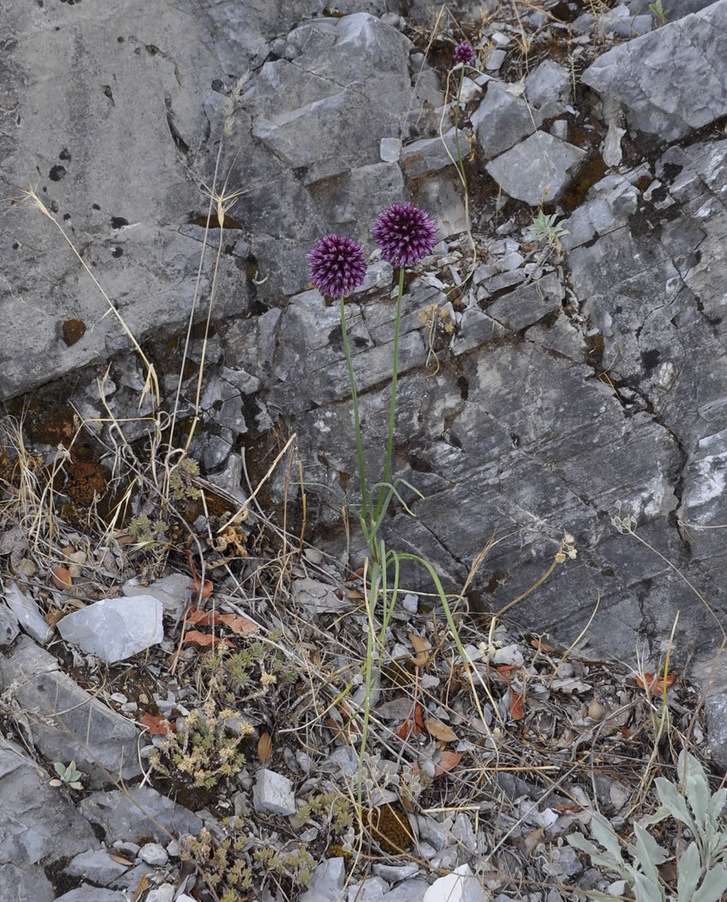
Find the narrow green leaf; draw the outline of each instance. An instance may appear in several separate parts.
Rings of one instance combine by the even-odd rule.
[[[656,778],[655,783],[659,797],[665,807],[667,807],[673,817],[690,828],[695,834],[698,832],[691,816],[688,810],[685,799],[681,796],[674,784],[664,778]]]
[[[643,874],[639,873],[634,873],[634,891],[636,902],[666,902],[665,892],[658,882],[655,883]]]
[[[695,842],[691,842],[679,859],[678,866],[678,877],[677,886],[678,902],[691,902],[702,872],[698,847]]]
[[[686,769],[687,773],[685,785],[685,792],[687,800],[694,814],[696,824],[703,835],[707,828],[707,814],[710,792],[707,778],[699,762],[691,755],[686,753]]]
[[[636,858],[646,878],[655,885],[659,885],[659,877],[656,865],[662,863],[669,857],[665,849],[659,846],[651,835],[638,824],[634,824],[634,829],[636,844],[635,848]]]
[[[623,860],[619,838],[607,820],[599,812],[594,812],[591,821],[591,829],[593,837],[611,854],[616,861],[623,863]]]
[[[727,870],[721,867],[716,867],[707,872],[701,885],[692,898],[691,902],[720,902],[724,893],[727,888]]]
[[[623,861],[619,856],[618,860],[614,861],[613,857],[606,855],[580,833],[575,833],[567,837],[568,843],[575,848],[586,853],[590,857],[593,864],[602,866],[610,870],[615,870],[624,877],[627,875]]]

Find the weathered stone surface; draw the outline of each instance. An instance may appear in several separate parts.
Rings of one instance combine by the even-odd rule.
[[[19,633],[19,629],[17,617],[5,604],[0,605],[0,647],[6,647],[12,644]]]
[[[542,131],[536,131],[527,138],[489,162],[485,167],[506,194],[535,206],[545,202],[552,203],[557,201],[569,180],[575,176],[579,165],[586,157],[585,151]]]
[[[187,834],[198,835],[203,823],[197,816],[149,787],[133,787],[124,791],[118,790],[92,793],[81,801],[80,810],[89,821],[102,827],[106,834],[106,841],[109,845],[117,841],[127,841],[138,842],[140,838],[152,836],[157,841],[163,843]]]
[[[529,106],[536,111],[540,119],[547,119],[560,115],[565,112],[572,95],[572,77],[567,68],[551,60],[546,59],[528,74],[525,80],[525,90]]]
[[[88,850],[75,856],[64,869],[64,873],[70,876],[84,878],[97,886],[108,886],[118,877],[128,871],[128,865],[122,864],[113,858],[107,849]]]
[[[493,80],[488,83],[486,96],[470,118],[486,160],[490,160],[505,152],[527,136],[532,134],[541,125],[542,117],[537,109],[529,106],[524,97],[513,93],[505,84]]]
[[[47,644],[52,637],[53,631],[41,614],[35,601],[23,593],[13,582],[6,585],[5,600],[25,632],[41,644]]]
[[[214,317],[243,316],[251,299],[275,299],[299,291],[308,283],[304,255],[322,231],[345,231],[359,237],[381,207],[406,197],[399,163],[380,161],[380,140],[424,138],[419,115],[423,105],[434,111],[442,95],[423,60],[413,85],[408,63],[414,46],[397,29],[357,7],[355,14],[301,22],[323,10],[323,3],[214,4],[203,10],[188,0],[173,11],[153,11],[140,0],[126,0],[109,11],[97,0],[82,4],[11,11],[6,21],[5,79],[10,86],[0,130],[5,159],[1,179],[8,197],[32,182],[92,271],[100,272],[108,301],[75,257],[55,225],[30,203],[16,204],[9,228],[1,236],[0,310],[9,330],[0,346],[0,397],[9,398],[91,362],[105,367],[110,357],[132,347],[127,328],[140,340],[181,329],[195,305],[197,318],[205,315],[214,255],[203,265],[196,300],[195,291],[211,182],[216,165],[234,196],[227,207],[237,226],[225,229],[218,269]],[[43,246],[42,278],[27,278],[38,260],[38,244]],[[71,60],[61,79],[49,74],[58,59]],[[275,35],[275,58],[259,59]],[[120,164],[118,155],[127,135],[135,135]],[[221,238],[213,233],[208,243],[213,251]]]
[[[49,760],[67,762],[73,759],[90,787],[99,787],[117,778],[131,779],[140,773],[137,757],[137,730],[133,724],[94,698],[60,670],[57,660],[26,637],[22,637],[10,653],[0,656],[0,684],[18,703],[29,719],[32,741]]]
[[[600,93],[615,99],[624,105],[630,128],[656,136],[659,141],[669,142],[685,136],[690,130],[700,128],[727,114],[726,92],[727,78],[723,63],[727,53],[727,0],[719,0],[700,11],[669,23],[652,33],[609,50],[595,61],[582,75],[582,81]]]
[[[341,856],[336,858],[330,858],[318,866],[314,871],[309,889],[302,893],[299,902],[339,902],[346,876],[345,861]]]
[[[51,883],[47,878],[42,867],[29,865],[20,866],[10,863],[0,864],[0,897],[8,900],[16,898],[25,899],[32,899],[36,902],[53,902],[56,896]]]
[[[57,860],[100,847],[91,827],[62,793],[49,785],[50,776],[38,768],[18,745],[0,736],[0,808],[5,814],[0,825],[0,888],[11,886],[12,892],[3,893],[2,899],[11,899],[18,895],[11,881],[17,877],[17,869],[21,868],[26,877],[34,872],[27,865],[47,865]],[[36,872],[40,899],[52,899],[54,895],[47,893],[48,884],[40,866]]]
[[[95,655],[107,663],[114,663],[131,657],[162,641],[164,637],[163,624],[163,604],[158,598],[148,594],[127,597],[102,599],[78,611],[69,614],[58,622],[58,630],[64,640],[79,647],[85,653]]]

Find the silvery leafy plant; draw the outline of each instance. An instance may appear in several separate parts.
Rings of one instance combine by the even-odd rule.
[[[609,893],[589,892],[587,897],[608,902],[619,902],[628,887],[637,902],[719,902],[727,889],[727,827],[721,813],[727,799],[727,788],[711,794],[707,778],[699,762],[689,753],[681,751],[677,766],[678,784],[663,778],[656,778],[655,783],[661,804],[660,808],[640,824],[634,824],[634,842],[626,847],[631,861],[624,859],[619,838],[609,823],[602,815],[594,813],[591,823],[592,838],[599,843],[602,850],[579,833],[569,836],[568,841],[573,847],[588,854],[593,864],[618,873],[622,878],[609,886]],[[669,817],[673,818],[685,828],[682,837],[689,842],[677,858],[677,879],[676,894],[660,880],[658,867],[672,856],[646,831],[645,826],[657,823]]]
[[[75,761],[71,761],[69,765],[65,765],[61,762],[54,762],[54,769],[58,777],[50,781],[50,785],[55,786],[66,785],[78,790],[83,788],[81,780],[83,776],[82,772],[77,770]]]

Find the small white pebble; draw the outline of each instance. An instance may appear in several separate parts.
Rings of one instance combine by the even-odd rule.
[[[163,867],[168,861],[168,853],[161,844],[155,843],[148,843],[141,848],[138,857],[144,862],[153,867]]]

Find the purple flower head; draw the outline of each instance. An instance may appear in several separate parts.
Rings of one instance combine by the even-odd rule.
[[[472,64],[475,56],[473,49],[468,42],[461,42],[456,47],[454,51],[454,62],[457,64],[461,63],[464,64]]]
[[[361,246],[347,237],[329,234],[319,240],[307,257],[312,284],[324,295],[334,298],[343,298],[363,283],[366,273],[366,264]]]
[[[431,252],[436,242],[436,227],[434,222],[430,220],[427,213],[409,203],[392,205],[379,214],[372,232],[372,236],[381,249],[382,258],[397,268],[401,268],[416,263]]]

